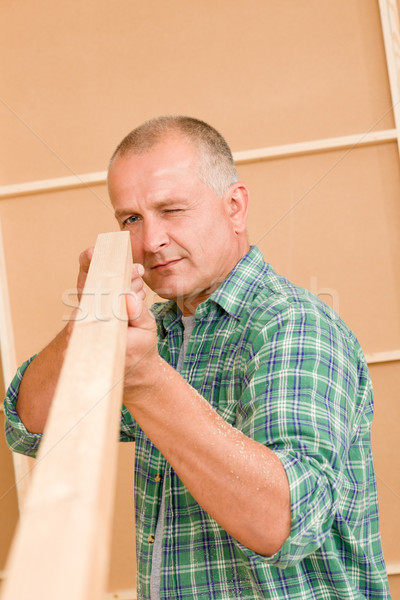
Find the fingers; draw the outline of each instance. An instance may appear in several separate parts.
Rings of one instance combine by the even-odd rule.
[[[82,293],[86,280],[87,276],[94,250],[94,247],[90,247],[81,253],[79,257],[79,271],[77,281],[77,288],[78,300],[80,301]]]
[[[142,265],[137,263],[133,265],[132,269],[131,286],[131,290],[134,294],[138,294],[142,300],[146,296],[146,292],[143,281],[142,276],[144,273],[144,269]]]
[[[146,291],[142,277],[144,273],[144,267],[140,264],[134,264],[132,270],[131,293],[126,295],[126,304],[129,326],[138,327],[147,326],[149,318],[152,322],[153,318],[144,303],[146,295]]]
[[[128,322],[130,326],[140,326],[138,320],[143,313],[149,313],[144,304],[146,295],[146,291],[142,277],[145,271],[141,264],[136,263],[132,266],[131,289],[130,293],[126,295],[126,304],[128,316]],[[94,250],[93,246],[83,251],[79,257],[79,270],[77,282],[77,287],[78,299],[80,302]]]
[[[84,270],[87,274],[94,251],[94,247],[89,247],[80,254],[79,259],[80,269]]]
[[[142,277],[144,274],[144,266],[138,263],[134,263],[132,267],[132,274],[131,281],[132,285],[135,285],[137,281],[140,281],[143,286],[143,281]]]

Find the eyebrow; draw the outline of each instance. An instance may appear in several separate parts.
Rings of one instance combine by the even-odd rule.
[[[156,208],[162,208],[170,205],[176,203],[188,205],[188,198],[169,198],[161,200],[153,200],[152,206]],[[114,212],[115,217],[120,219],[126,216],[131,215],[136,213],[133,209],[129,210],[130,209],[124,209],[122,210],[118,210]]]
[[[126,216],[130,215],[134,213],[134,211],[130,210],[122,210],[118,211],[118,210],[114,212],[114,215],[116,219],[121,219]]]

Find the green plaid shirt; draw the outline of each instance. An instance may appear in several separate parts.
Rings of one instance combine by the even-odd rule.
[[[159,511],[163,479],[166,489],[161,574],[161,599],[181,599],[333,599],[390,598],[380,542],[377,499],[370,440],[373,405],[371,382],[363,354],[354,335],[331,309],[309,293],[276,274],[254,246],[212,296],[197,307],[195,324],[182,368],[182,375],[215,409],[224,419],[250,437],[272,449],[283,463],[290,484],[292,519],[290,536],[276,554],[270,557],[257,555],[227,534],[197,503],[162,456],[123,407],[121,423],[121,441],[136,441],[135,480],[135,502],[137,543],[138,599],[148,599],[154,536]],[[180,312],[172,301],[152,307],[158,323],[159,351],[163,358],[176,367],[183,336]],[[10,386],[5,403],[7,439],[13,451],[35,454],[40,438],[27,432],[18,418],[14,406],[25,363]]]

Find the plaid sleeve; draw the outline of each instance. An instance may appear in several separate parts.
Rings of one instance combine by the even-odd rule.
[[[5,433],[8,446],[15,452],[35,457],[39,447],[42,436],[42,434],[35,434],[28,431],[20,419],[15,407],[17,401],[20,384],[24,373],[30,363],[31,363],[35,356],[33,356],[19,367],[16,374],[7,391],[4,402],[5,424]]]
[[[136,432],[135,434],[136,423],[128,409],[122,404],[121,418],[120,431],[120,442],[130,442],[135,441]]]
[[[344,473],[351,439],[356,426],[356,413],[362,414],[363,408],[355,409],[358,390],[357,361],[352,354],[351,343],[338,325],[316,311],[295,307],[291,307],[276,316],[263,327],[254,340],[247,368],[246,387],[240,402],[236,426],[248,436],[271,448],[283,463],[290,486],[292,521],[290,535],[278,553],[263,560],[283,568],[294,565],[320,547],[330,532],[344,483]],[[363,415],[369,423],[372,418],[367,412]],[[243,551],[250,556],[252,552],[242,547]]]
[[[15,452],[35,457],[37,453],[43,434],[36,434],[28,431],[21,420],[16,410],[16,403],[22,378],[28,366],[36,356],[36,354],[20,366],[6,393],[4,402],[5,424],[5,434],[7,443],[11,450]],[[135,441],[135,423],[131,415],[124,405],[122,407],[120,429],[120,441],[125,442]]]

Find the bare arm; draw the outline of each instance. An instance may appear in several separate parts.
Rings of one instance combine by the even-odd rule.
[[[30,433],[43,433],[60,372],[62,367],[64,356],[72,330],[73,324],[71,320],[67,325],[46,348],[39,353],[26,369],[20,385],[16,409],[21,420]],[[79,260],[80,266],[77,283],[78,298],[82,293],[94,248],[90,248],[81,253]]]
[[[28,367],[25,372],[20,385],[16,407],[19,416],[28,431],[32,433],[43,433],[50,407],[63,362],[64,354],[68,344],[68,340],[72,329],[72,323],[69,323],[44,350],[38,354]]]

